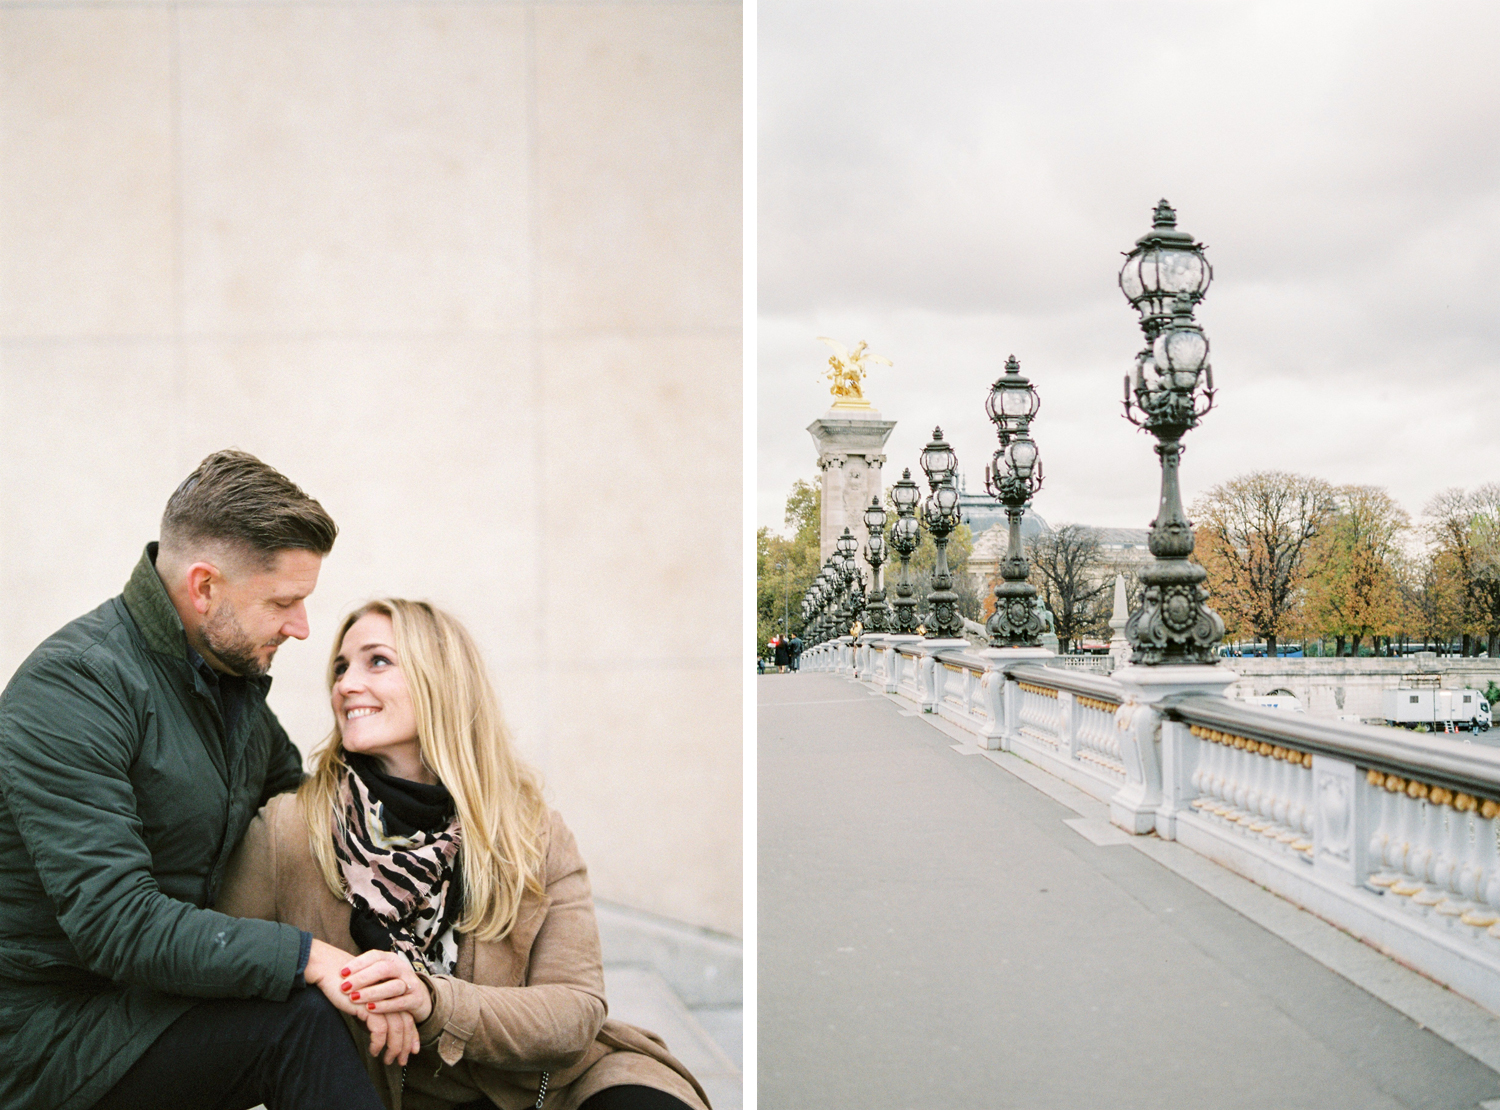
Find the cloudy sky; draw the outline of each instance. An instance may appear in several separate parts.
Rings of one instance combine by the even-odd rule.
[[[1385,488],[1415,516],[1438,491],[1500,479],[1500,6],[1492,3],[999,3],[761,0],[759,7],[759,213],[758,522],[779,531],[790,483],[818,475],[807,425],[829,407],[821,334],[868,344],[895,364],[873,369],[865,394],[896,427],[887,446],[886,485],[911,466],[936,423],[949,435],[973,490],[996,443],[982,403],[1011,352],[1043,396],[1034,431],[1048,479],[1034,506],[1047,521],[1144,528],[1155,513],[1159,471],[1149,438],[1121,418],[1121,382],[1143,340],[1116,282],[1119,265],[1163,196],[1177,208],[1179,226],[1206,244],[1216,279],[1197,315],[1210,340],[1219,405],[1185,441],[1184,497],[1251,470],[1278,469]]]

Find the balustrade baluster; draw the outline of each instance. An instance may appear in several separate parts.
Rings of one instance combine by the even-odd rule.
[[[1234,790],[1231,800],[1235,811],[1234,815],[1235,821],[1245,815],[1250,787],[1250,758],[1245,749],[1244,741],[1236,746],[1234,753],[1235,774],[1234,779]]]
[[[1305,859],[1311,860],[1313,845],[1313,829],[1315,813],[1315,803],[1311,769],[1304,760],[1294,769],[1292,799],[1288,811],[1290,827],[1298,834],[1291,844],[1293,851],[1301,853]]]
[[[1450,836],[1446,851],[1449,863],[1445,876],[1446,897],[1435,907],[1435,912],[1450,926],[1455,925],[1462,914],[1475,907],[1465,888],[1473,886],[1468,881],[1475,865],[1476,851],[1472,816],[1473,798],[1461,793],[1452,796],[1449,802]]]
[[[1247,757],[1247,782],[1245,808],[1245,814],[1240,821],[1241,827],[1250,832],[1258,832],[1257,825],[1263,828],[1260,810],[1264,792],[1264,782],[1265,760],[1259,756],[1257,742],[1248,740],[1245,750]]]
[[[1387,845],[1387,864],[1398,873],[1398,879],[1390,886],[1392,890],[1406,881],[1409,872],[1407,858],[1416,835],[1414,825],[1417,811],[1405,794],[1405,781],[1397,777],[1395,786],[1387,779],[1386,789],[1393,792],[1396,818],[1391,839]]]
[[[1489,799],[1483,799],[1473,812],[1474,831],[1478,860],[1473,881],[1472,897],[1475,903],[1475,907],[1461,915],[1460,922],[1473,928],[1475,935],[1500,921],[1500,829],[1495,818],[1500,814],[1500,805]]]

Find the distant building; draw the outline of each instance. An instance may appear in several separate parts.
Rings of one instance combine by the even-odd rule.
[[[983,596],[1008,551],[1008,522],[999,503],[991,498],[983,514],[977,511],[973,513],[971,527],[975,536],[974,548],[967,562],[967,570],[976,588]],[[1152,558],[1148,546],[1149,531],[1145,529],[1093,528],[1100,542],[1102,560],[1111,578],[1117,571],[1133,572]],[[1022,536],[1028,552],[1038,536],[1053,531],[1049,524],[1029,509],[1021,519]],[[961,494],[960,504],[964,506],[965,522],[971,521],[968,503],[973,495]]]

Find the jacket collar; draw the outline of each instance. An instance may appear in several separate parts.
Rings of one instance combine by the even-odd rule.
[[[186,662],[194,673],[210,672],[210,668],[188,644],[184,626],[155,567],[159,543],[152,542],[147,544],[143,553],[123,591],[123,600],[149,650]],[[260,691],[263,697],[269,690],[273,681],[269,675],[247,677],[247,683]]]
[[[123,591],[123,600],[149,648],[155,652],[190,662],[189,648],[183,623],[170,599],[155,567],[158,543],[152,542],[147,544],[143,553]]]

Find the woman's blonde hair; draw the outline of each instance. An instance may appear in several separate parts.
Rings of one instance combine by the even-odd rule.
[[[547,813],[536,774],[516,757],[480,654],[470,635],[453,616],[427,603],[395,598],[368,602],[345,618],[336,635],[326,678],[331,692],[336,679],[335,666],[345,636],[354,623],[371,612],[384,614],[392,623],[397,661],[406,678],[415,715],[421,759],[451,793],[462,828],[463,913],[455,928],[482,941],[500,940],[516,925],[524,889],[543,895],[542,827]],[[337,724],[315,756],[315,767],[298,792],[314,856],[330,889],[342,900],[348,894],[333,847],[334,822],[345,822],[339,787],[346,765]]]

